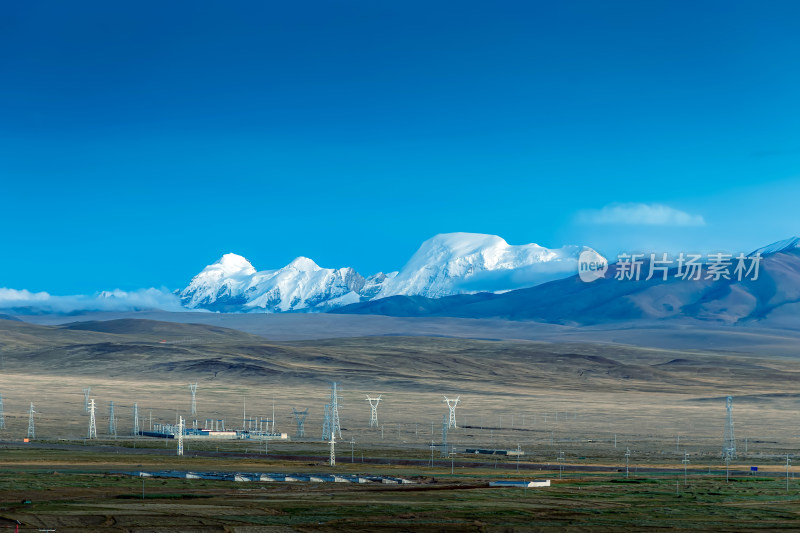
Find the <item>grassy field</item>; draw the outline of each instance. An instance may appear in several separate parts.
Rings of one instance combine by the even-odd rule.
[[[3,449],[0,470],[0,515],[21,521],[23,531],[47,528],[65,532],[222,531],[235,532],[272,531],[281,526],[287,531],[370,530],[441,531],[581,530],[707,529],[721,531],[796,529],[800,518],[800,484],[792,479],[787,493],[784,477],[732,476],[727,484],[724,472],[689,472],[685,482],[682,470],[625,474],[621,472],[573,472],[568,465],[561,480],[557,470],[517,471],[515,463],[496,470],[491,466],[462,466],[463,457],[455,461],[452,475],[449,463],[427,466],[352,464],[343,459],[334,468],[321,463],[238,457],[177,457],[8,447]],[[140,478],[113,473],[121,471],[156,470],[167,468],[197,471],[347,473],[404,476],[417,482],[413,485],[398,486],[309,483],[243,483],[189,479]],[[540,489],[488,488],[487,481],[499,479],[528,479],[550,477],[554,485]]]
[[[800,446],[796,424],[800,382],[800,361],[787,357],[720,352],[656,349],[622,345],[411,337],[364,337],[277,343],[225,328],[131,321],[61,328],[0,321],[0,382],[6,427],[0,431],[0,516],[22,521],[24,530],[152,532],[156,531],[389,530],[434,531],[707,529],[711,530],[798,529],[799,488],[792,470],[786,491],[785,458]],[[329,445],[320,441],[323,405],[330,400],[330,381],[339,382],[342,437],[337,446],[336,472],[402,476],[418,482],[409,486],[268,483],[146,478],[141,499],[142,479],[117,473],[144,470],[325,473]],[[225,419],[227,428],[241,428],[243,418],[272,418],[273,404],[277,429],[293,437],[288,441],[185,441],[186,457],[175,457],[175,441],[131,437],[133,405],[138,404],[141,428],[185,416],[191,427],[189,383],[198,382],[197,421]],[[727,482],[721,455],[726,395],[733,395],[738,453]],[[457,411],[458,425],[447,436],[453,460],[440,457],[445,395],[462,398]],[[551,488],[531,490],[487,488],[490,479],[553,478]],[[518,468],[515,460],[463,454],[466,448],[518,449],[524,452]],[[88,427],[83,391],[88,386],[97,404],[97,440],[84,440]],[[296,439],[292,408],[309,409],[305,439]],[[383,395],[378,411],[380,427],[370,429],[368,395]],[[30,403],[34,403],[35,438],[26,445]],[[109,402],[114,401],[117,435],[109,434]],[[625,478],[625,453],[629,451],[629,477]],[[759,467],[759,478],[749,475],[750,466]],[[684,456],[690,454],[685,487]]]

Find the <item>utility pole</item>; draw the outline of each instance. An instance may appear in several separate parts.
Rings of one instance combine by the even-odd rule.
[[[630,449],[628,448],[627,447],[625,455],[626,463],[626,478],[630,477],[629,476],[629,465]]]
[[[726,473],[726,483],[730,482],[729,481],[729,467],[730,457],[728,456],[725,457]]]
[[[684,484],[686,487],[687,483],[687,467],[689,462],[689,454],[687,453],[686,452],[683,460],[685,473],[685,482]]]

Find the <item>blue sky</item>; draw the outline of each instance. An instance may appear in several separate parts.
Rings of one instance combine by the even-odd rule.
[[[800,233],[800,115],[797,22],[800,10],[798,2],[360,2],[308,2],[198,3],[20,2],[7,6],[0,23],[0,181],[2,185],[0,286],[70,295],[114,288],[183,287],[196,272],[228,251],[246,256],[258,269],[277,268],[304,254],[325,267],[352,266],[364,274],[399,269],[424,239],[441,232],[464,231],[498,234],[513,244],[587,244],[609,254],[626,249],[746,250]],[[659,219],[647,218],[659,205],[675,210]],[[637,212],[640,218],[601,216]]]

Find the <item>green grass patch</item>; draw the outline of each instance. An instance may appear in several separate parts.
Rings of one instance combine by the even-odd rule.
[[[115,496],[116,499],[169,499],[176,500],[199,499],[212,498],[213,495],[188,493],[152,493],[150,494],[145,494],[143,498],[141,494],[122,494]]]

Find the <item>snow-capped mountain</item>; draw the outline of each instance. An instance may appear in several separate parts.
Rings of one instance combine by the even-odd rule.
[[[578,256],[587,247],[567,246],[556,249],[547,249],[536,244],[510,245],[499,236],[473,233],[450,233],[438,235],[424,242],[418,250],[396,276],[384,282],[379,298],[398,295],[419,296],[434,298],[450,295],[485,291],[498,292],[533,286],[576,273]]]
[[[227,306],[243,305],[247,302],[242,295],[249,286],[253,276],[257,271],[244,257],[230,253],[224,255],[216,262],[204,268],[180,294],[181,300],[184,305],[191,308],[223,308]]]
[[[576,272],[578,255],[588,247],[570,246],[552,250],[533,244],[512,246],[498,236],[466,233],[439,234],[425,242],[400,272],[378,273],[365,278],[351,268],[330,269],[320,267],[310,259],[301,256],[282,269],[258,271],[244,258],[235,254],[227,254],[201,271],[179,295],[183,306],[225,312],[267,312],[324,311],[350,304],[398,295],[435,297],[483,291],[500,292],[525,287],[568,276]]]
[[[227,254],[201,271],[179,295],[184,306],[225,312],[240,311],[284,312],[312,310],[322,310],[361,301],[360,291],[365,285],[365,279],[352,268],[331,269],[319,267],[313,260],[303,257],[298,257],[286,266],[276,270],[258,271],[244,258],[235,254]]]

